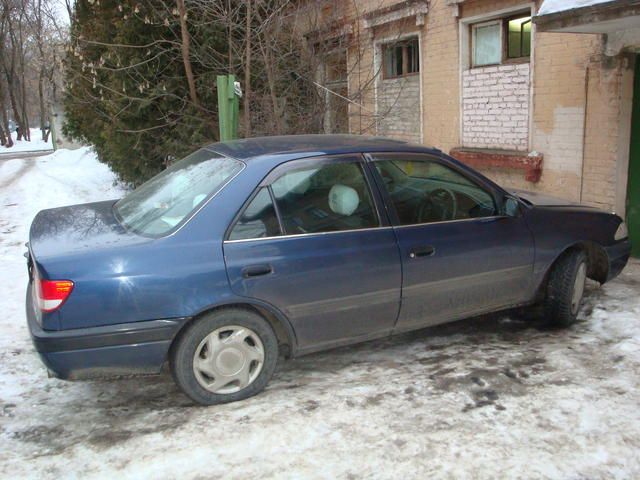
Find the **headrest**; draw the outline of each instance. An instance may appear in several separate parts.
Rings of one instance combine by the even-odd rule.
[[[336,184],[330,189],[329,196],[329,206],[333,212],[340,215],[349,216],[355,212],[359,204],[359,197],[357,191],[353,188],[340,184]]]
[[[272,187],[277,198],[281,198],[290,193],[296,193],[294,194],[302,195],[306,193],[310,186],[310,177],[318,170],[306,170],[304,171],[290,172],[274,182]]]

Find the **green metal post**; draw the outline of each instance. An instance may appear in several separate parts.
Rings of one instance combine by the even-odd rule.
[[[219,124],[220,140],[225,141],[237,138],[239,111],[239,101],[238,97],[235,93],[235,75],[224,76],[220,74],[217,78],[217,88],[219,115]]]
[[[220,141],[229,140],[228,130],[228,126],[230,122],[228,111],[228,105],[226,100],[227,96],[227,88],[228,84],[226,76],[220,75],[217,78],[217,92],[218,100],[219,122]]]

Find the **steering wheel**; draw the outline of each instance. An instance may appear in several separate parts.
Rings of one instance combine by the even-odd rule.
[[[395,181],[391,174],[387,171],[383,169],[380,169],[379,172],[387,189],[388,192],[392,192],[395,188]]]
[[[451,220],[455,218],[457,213],[457,200],[455,194],[450,190],[443,187],[439,187],[428,193],[419,208],[417,218],[417,223],[425,223],[429,222]]]

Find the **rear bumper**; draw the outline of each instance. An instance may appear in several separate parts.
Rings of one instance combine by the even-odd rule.
[[[47,331],[42,329],[36,320],[29,292],[27,292],[26,311],[28,324],[33,343],[43,362],[53,376],[64,379],[73,379],[102,376],[122,375],[144,373],[158,373],[165,361],[173,338],[187,319],[158,320],[61,331]]]
[[[610,246],[605,248],[608,257],[609,265],[607,280],[608,281],[618,276],[624,268],[629,260],[631,249],[631,242],[627,239],[618,242]]]

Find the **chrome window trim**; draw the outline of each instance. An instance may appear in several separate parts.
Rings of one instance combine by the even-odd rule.
[[[295,238],[317,236],[335,234],[361,232],[379,230],[390,230],[420,227],[445,224],[460,223],[472,221],[485,222],[498,219],[507,218],[513,218],[513,217],[502,215],[493,215],[495,216],[481,217],[477,217],[462,219],[448,220],[433,222],[403,225],[389,226],[371,227],[360,229],[354,229],[325,232],[320,232],[284,235],[246,239],[228,240],[224,240],[223,244],[230,243],[251,242],[256,241]]]
[[[231,243],[250,242],[269,240],[275,240],[295,238],[302,238],[316,236],[321,236],[335,234],[350,233],[371,231],[378,230],[391,230],[395,227],[389,226],[380,226],[378,227],[370,227],[359,229],[339,230],[335,231],[294,234],[255,238],[231,240],[224,240],[223,244]]]
[[[490,220],[505,218],[513,218],[505,215],[491,215],[493,216],[480,217],[476,217],[460,219],[449,220],[445,220],[433,222],[398,225],[393,228],[397,229],[401,228],[420,227],[433,225],[446,224],[474,221],[486,222]]]

